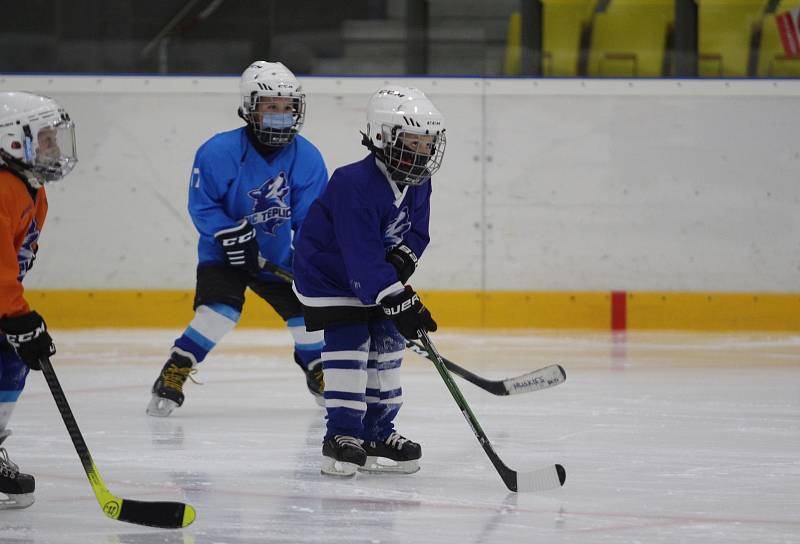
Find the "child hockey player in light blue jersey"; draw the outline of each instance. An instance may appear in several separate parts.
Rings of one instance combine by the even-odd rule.
[[[323,386],[320,353],[323,341],[322,332],[307,332],[299,302],[288,283],[259,268],[259,256],[283,268],[292,268],[292,240],[302,224],[310,205],[324,189],[327,179],[326,167],[317,148],[299,134],[305,115],[305,96],[295,76],[281,63],[256,61],[245,70],[240,80],[241,102],[239,114],[246,123],[245,127],[215,135],[197,150],[189,185],[189,212],[199,233],[197,279],[194,307],[195,317],[173,346],[168,360],[154,384],[147,413],[153,416],[167,416],[184,402],[183,385],[195,368],[240,319],[247,286],[269,303],[286,322],[295,342],[294,360],[305,373],[308,388],[321,405]]]
[[[367,130],[362,143],[372,152],[361,161],[336,169],[323,195],[312,205],[296,245],[294,288],[302,304],[308,330],[324,330],[323,360],[327,430],[323,443],[322,473],[347,477],[358,471],[414,473],[420,468],[421,446],[396,432],[393,422],[403,402],[399,373],[406,339],[418,338],[418,330],[436,331],[436,324],[410,285],[406,285],[429,241],[430,177],[440,167],[445,145],[445,128],[443,116],[421,91],[413,88],[388,86],[374,94],[368,103]],[[393,461],[379,464],[378,457]]]

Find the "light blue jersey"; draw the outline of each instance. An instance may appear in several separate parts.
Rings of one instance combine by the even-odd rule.
[[[200,264],[226,264],[226,258],[214,235],[218,231],[233,227],[246,218],[255,228],[261,255],[271,262],[283,268],[291,270],[293,253],[292,241],[299,229],[311,204],[324,190],[327,180],[327,171],[321,154],[313,144],[299,135],[287,146],[271,154],[262,154],[251,142],[244,127],[238,129],[216,134],[197,150],[190,181],[188,210],[200,235],[198,253]],[[264,279],[277,279],[270,274],[262,273]]]

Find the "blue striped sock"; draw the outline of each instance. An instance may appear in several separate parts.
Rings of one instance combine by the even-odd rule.
[[[239,311],[229,306],[221,304],[198,305],[194,318],[181,336],[175,341],[174,346],[183,351],[192,354],[198,363],[204,360],[207,355],[227,333],[235,327],[241,315]]]
[[[369,332],[366,323],[340,326],[326,329],[324,335],[325,345],[322,351],[322,362],[325,375],[325,388],[324,395],[327,414],[327,428],[326,439],[336,435],[346,435],[358,437],[362,434],[362,421],[366,410],[367,364],[369,345]]]

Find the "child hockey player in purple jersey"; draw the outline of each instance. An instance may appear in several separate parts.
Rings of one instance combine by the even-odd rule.
[[[155,382],[147,412],[151,416],[167,416],[184,402],[183,385],[196,366],[237,323],[240,318],[247,286],[269,303],[286,322],[295,342],[294,360],[305,373],[308,388],[321,405],[323,387],[321,361],[322,333],[306,331],[300,304],[288,283],[259,269],[259,255],[282,268],[292,269],[292,239],[302,224],[310,205],[321,193],[327,181],[327,173],[322,157],[314,145],[299,135],[305,117],[305,96],[295,76],[281,63],[256,61],[245,70],[240,81],[241,100],[239,114],[247,126],[215,135],[200,147],[196,155],[189,186],[189,212],[199,233],[197,279],[193,320],[171,348],[169,358]]]
[[[403,402],[399,374],[406,339],[418,338],[418,330],[435,331],[437,325],[410,285],[406,285],[429,241],[430,176],[439,169],[445,148],[445,123],[442,115],[419,89],[389,85],[374,94],[368,104],[366,133],[362,142],[371,152],[364,160],[336,169],[323,195],[312,204],[296,245],[294,289],[302,303],[308,330],[324,330],[323,360],[327,430],[323,444],[323,474],[352,477],[356,471],[413,473],[420,469],[421,445],[400,435],[392,424]],[[393,462],[378,464],[379,456]]]

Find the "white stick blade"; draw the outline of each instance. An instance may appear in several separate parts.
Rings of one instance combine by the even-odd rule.
[[[509,379],[504,381],[504,385],[510,394],[517,394],[540,390],[555,386],[565,381],[566,377],[565,373],[562,367],[556,364],[523,375],[518,377]]]
[[[538,470],[527,472],[517,472],[517,492],[536,492],[556,489],[562,487],[566,477],[565,469],[560,465],[555,464]]]

